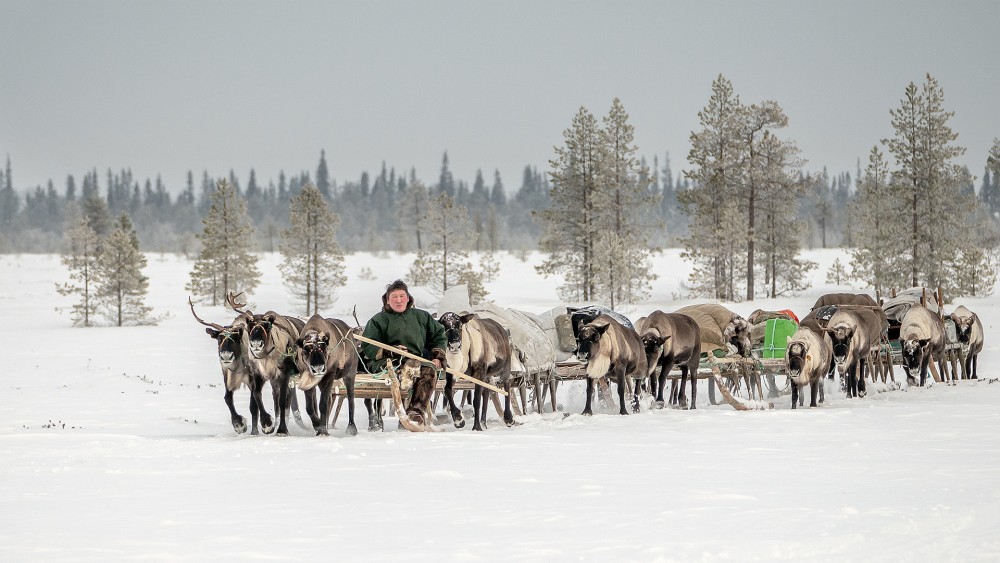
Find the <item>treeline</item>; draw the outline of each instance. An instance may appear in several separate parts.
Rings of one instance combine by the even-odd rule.
[[[472,225],[477,234],[473,250],[527,250],[536,248],[543,229],[531,214],[551,207],[551,177],[536,166],[526,165],[514,189],[509,188],[496,170],[489,179],[481,172],[470,182],[453,178],[445,152],[440,173],[432,183],[420,180],[412,169],[405,174],[383,164],[377,174],[363,173],[358,180],[335,183],[328,174],[325,154],[321,154],[316,172],[279,173],[278,178],[261,182],[252,168],[244,180],[231,170],[226,176],[188,172],[184,189],[175,195],[160,178],[135,179],[130,169],[100,173],[91,169],[78,178],[70,174],[58,187],[54,180],[27,190],[14,187],[15,176],[9,155],[0,174],[0,252],[61,252],[70,209],[93,199],[101,199],[113,218],[126,213],[135,225],[144,251],[192,254],[199,248],[195,234],[200,231],[218,180],[226,179],[245,201],[256,229],[257,251],[277,251],[278,233],[289,226],[289,202],[309,183],[315,184],[342,220],[337,235],[346,251],[420,251],[423,241],[415,223],[401,223],[398,208],[412,202],[411,186],[418,181],[431,197],[444,192],[469,209]],[[832,176],[824,170],[816,173],[799,172],[805,187],[797,217],[807,223],[804,244],[808,247],[831,247],[851,245],[845,204],[854,196],[857,176],[845,171]],[[639,159],[648,176],[648,191],[657,201],[651,209],[661,226],[649,236],[651,245],[662,247],[678,246],[679,239],[688,234],[689,221],[676,196],[692,188],[692,180],[673,172],[669,153]],[[985,173],[979,195],[996,215],[1000,210],[1000,175]],[[966,190],[972,190],[971,175]]]

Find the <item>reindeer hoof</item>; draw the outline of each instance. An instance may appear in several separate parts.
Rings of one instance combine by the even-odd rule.
[[[359,433],[355,424],[350,424],[347,428],[345,432],[346,435],[351,436],[355,436]]]
[[[246,433],[247,429],[246,419],[241,416],[239,422],[234,422],[233,426],[236,433],[239,434]]]
[[[329,431],[325,428],[321,428],[316,430],[316,435],[319,436],[329,436]]]
[[[453,423],[455,427],[455,428],[460,429],[464,428],[465,424],[466,424],[464,418],[459,414],[459,415],[454,417],[453,419]]]
[[[661,400],[654,401],[654,405],[656,409],[661,409],[665,408],[665,402]]]
[[[510,419],[504,418],[504,422],[507,427],[510,427],[515,425],[515,421],[512,416]]]

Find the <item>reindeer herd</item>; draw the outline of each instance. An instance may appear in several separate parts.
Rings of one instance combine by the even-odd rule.
[[[847,398],[866,396],[866,378],[895,381],[890,350],[898,342],[896,362],[902,366],[909,385],[925,386],[932,361],[942,381],[977,377],[978,356],[983,347],[983,326],[976,313],[960,305],[947,318],[920,302],[892,312],[865,294],[832,294],[820,298],[785,343],[779,370],[789,383],[792,409],[804,404],[803,388],[810,386],[810,408],[823,402],[824,381],[839,373]],[[294,389],[304,391],[307,413],[316,435],[327,435],[337,381],[346,393],[348,412],[347,435],[355,435],[355,378],[364,365],[356,336],[361,331],[340,320],[314,315],[306,321],[270,311],[256,315],[230,293],[226,302],[238,315],[226,326],[201,320],[189,298],[192,313],[216,344],[232,425],[236,433],[287,435],[289,412],[303,428]],[[671,313],[658,310],[632,324],[626,317],[602,307],[569,308],[544,327],[536,316],[528,321],[532,330],[551,339],[551,350],[567,350],[566,341],[574,343],[570,361],[576,364],[576,378],[586,380],[586,403],[582,414],[591,416],[597,382],[617,384],[619,413],[627,416],[626,395],[632,412],[640,412],[641,393],[648,393],[655,409],[669,404],[694,409],[697,401],[697,379],[708,358],[738,358],[753,364],[752,323],[721,305],[704,304],[685,307]],[[483,383],[499,381],[507,392],[502,417],[507,426],[515,424],[511,404],[512,366],[524,364],[525,344],[510,336],[525,329],[491,317],[487,312],[445,312],[439,318],[448,340],[446,366]],[[413,389],[404,416],[422,428],[431,429],[433,405],[429,389]],[[485,430],[489,390],[476,384],[472,403],[475,414],[473,430]],[[251,425],[236,410],[232,395],[244,385],[250,390]],[[446,385],[444,395],[453,424],[460,429],[465,423],[454,399],[453,385]],[[961,374],[948,373],[947,346],[962,348]],[[274,417],[268,413],[262,399],[264,383],[271,383]],[[370,421],[381,418],[380,403],[365,399]],[[540,413],[544,402],[538,378],[535,387],[535,406]],[[685,395],[685,384],[690,380],[690,401]],[[670,392],[665,394],[667,379],[673,379]],[[676,367],[680,377],[669,377]],[[946,322],[954,336],[950,342]],[[555,382],[551,385],[554,407]]]

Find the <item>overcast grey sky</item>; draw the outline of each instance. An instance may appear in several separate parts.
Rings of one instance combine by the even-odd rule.
[[[798,142],[808,170],[853,171],[875,143],[891,134],[889,110],[898,106],[908,82],[922,83],[928,71],[941,82],[959,144],[969,149],[962,162],[980,177],[992,139],[1000,135],[1000,1],[672,2],[459,1],[411,2],[193,2],[0,0],[0,157],[10,155],[16,187],[32,187],[53,179],[61,191],[66,177],[97,167],[103,185],[105,170],[130,167],[140,180],[161,173],[171,192],[181,190],[187,170],[223,175],[233,168],[244,182],[252,166],[263,183],[280,172],[315,171],[322,148],[336,182],[356,180],[364,169],[376,173],[383,161],[401,171],[414,167],[427,184],[436,182],[443,152],[447,150],[455,177],[471,182],[480,167],[490,183],[497,167],[510,194],[520,185],[522,168],[531,163],[543,171],[580,105],[603,117],[617,95],[631,116],[641,155],[669,154],[675,171],[687,167],[688,139],[718,74],[728,77],[744,104],[776,99],[791,119],[783,135]]]

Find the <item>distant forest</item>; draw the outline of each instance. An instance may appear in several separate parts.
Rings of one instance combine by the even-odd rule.
[[[414,227],[397,208],[405,204],[407,190],[416,183],[426,186],[432,196],[445,191],[467,208],[477,237],[472,250],[535,250],[542,232],[531,213],[550,207],[550,177],[536,166],[526,165],[516,182],[480,171],[472,181],[454,178],[445,151],[438,177],[431,182],[417,177],[414,170],[399,171],[384,164],[376,173],[364,172],[359,179],[339,183],[331,178],[322,150],[315,170],[261,180],[252,168],[243,179],[230,169],[227,177],[189,171],[184,188],[175,196],[159,178],[136,179],[129,169],[99,173],[95,168],[78,177],[70,175],[58,184],[51,180],[44,186],[16,187],[16,169],[8,155],[0,177],[0,253],[57,253],[63,251],[63,235],[68,208],[94,198],[103,199],[112,216],[129,215],[138,232],[144,252],[178,252],[188,255],[197,251],[197,238],[217,180],[224,178],[239,189],[254,223],[259,251],[277,251],[281,231],[289,225],[289,201],[308,183],[315,184],[341,219],[337,237],[345,252],[419,251],[419,238]],[[858,171],[798,173],[805,189],[798,206],[798,218],[808,225],[802,245],[809,248],[851,246],[847,205],[856,192],[856,182],[861,173],[859,160]],[[678,204],[677,194],[692,187],[689,180],[671,170],[669,154],[641,160],[649,170],[649,189],[659,202],[655,210],[664,227],[649,237],[649,245],[662,247],[678,246],[678,238],[688,235],[688,217]],[[991,217],[1000,217],[1000,179],[986,170],[977,191],[973,174],[966,173],[962,191],[975,194]]]

